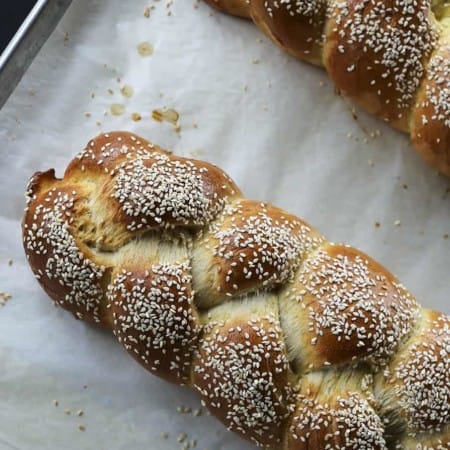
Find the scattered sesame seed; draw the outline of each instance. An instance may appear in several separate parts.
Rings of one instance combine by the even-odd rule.
[[[0,306],[4,306],[12,297],[12,295],[2,291],[0,291]]]
[[[177,412],[184,414],[186,413],[190,413],[192,410],[192,408],[188,406],[183,405],[179,405],[177,408]]]

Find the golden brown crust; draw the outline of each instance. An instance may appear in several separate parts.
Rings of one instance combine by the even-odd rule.
[[[297,403],[297,408],[294,413],[288,436],[286,450],[340,449],[351,450],[369,449],[374,450],[386,450],[386,443],[383,436],[384,430],[383,424],[370,403],[358,392],[347,391],[339,392],[333,391],[332,395],[323,397],[320,393],[309,388],[303,390],[307,392],[298,396]]]
[[[250,13],[254,23],[279,46],[297,58],[319,65],[324,65],[339,92],[348,97],[363,108],[399,129],[409,133],[414,146],[425,160],[441,173],[450,175],[450,69],[449,62],[450,10],[444,1],[418,0],[414,2],[403,0],[346,0],[342,1],[316,0],[250,0]]]
[[[225,198],[239,194],[239,191],[231,179],[213,165],[203,162],[194,165],[189,159],[173,157],[167,152],[130,133],[105,133],[90,141],[87,147],[69,166],[66,172],[66,177],[86,176],[95,173],[109,178],[103,186],[102,198],[114,198],[116,204],[107,209],[117,212],[110,220],[123,223],[129,231],[156,228],[162,224],[166,227],[203,225],[222,209]],[[189,195],[184,194],[190,190]]]
[[[215,224],[206,237],[194,247],[194,261],[206,259],[199,267],[205,265],[209,270],[203,270],[196,275],[207,291],[198,290],[200,304],[212,305],[243,293],[284,283],[293,273],[305,254],[323,241],[321,235],[305,222],[271,205],[249,200],[240,200],[224,209],[221,220]]]
[[[256,25],[262,29],[276,44],[297,58],[304,60],[317,65],[323,65],[322,58],[322,50],[324,31],[326,16],[326,3],[318,1],[303,1],[296,4],[279,2],[279,0],[251,0],[251,16]]]
[[[250,18],[249,9],[249,4],[250,0],[202,0],[206,3],[223,12],[240,17],[245,18]]]
[[[71,232],[73,220],[72,216],[75,206],[84,195],[84,191],[77,186],[62,183],[54,177],[54,171],[50,170],[43,173],[37,173],[30,182],[28,191],[29,201],[22,224],[24,245],[29,263],[37,279],[43,288],[55,302],[69,311],[77,318],[93,323],[105,323],[104,311],[101,305],[103,298],[103,291],[102,280],[106,269],[90,258],[90,252],[88,248],[74,238]]]
[[[114,132],[102,134],[90,141],[85,149],[68,166],[63,181],[56,179],[53,171],[36,174],[30,181],[28,190],[29,204],[23,221],[24,243],[31,266],[44,288],[55,301],[73,313],[77,318],[94,322],[109,322],[110,318],[104,309],[103,278],[107,270],[93,252],[97,250],[112,251],[122,247],[136,235],[155,228],[168,228],[180,225],[196,227],[204,225],[220,212],[227,198],[238,195],[239,191],[231,179],[216,167],[208,163],[194,164],[189,159],[172,157],[165,151],[130,133]]]
[[[191,288],[191,278],[188,265],[184,263],[151,265],[147,271],[140,268],[123,268],[115,274],[111,282],[108,292],[113,318],[113,332],[132,357],[152,373],[173,383],[184,384],[190,379],[190,367],[193,350],[197,346],[198,336],[200,329],[196,312],[193,306],[193,292]]]
[[[399,356],[393,360],[385,374],[386,379],[379,382],[383,387],[378,396],[386,399],[387,409],[396,409],[402,417],[403,425],[410,430],[410,434],[417,433],[430,432],[444,428],[450,424],[450,318],[436,312],[425,313],[420,324],[419,331],[414,338],[410,340]]]
[[[448,450],[450,447],[450,429],[449,427],[435,434],[430,435],[429,433],[418,433],[414,435],[410,436],[405,436],[401,443],[397,444],[396,450]]]
[[[434,25],[429,19],[430,5],[429,0],[418,0],[412,9],[409,3],[402,0],[391,0],[387,1],[369,0],[360,1],[350,0],[346,2],[339,2],[333,7],[327,24],[326,41],[324,52],[325,65],[330,76],[342,93],[370,112],[380,117],[401,130],[408,131],[410,114],[418,88],[424,75],[426,63],[434,47],[437,33]]]
[[[318,232],[301,220],[269,204],[243,199],[231,179],[219,169],[203,162],[173,156],[137,136],[118,132],[99,136],[69,166],[62,180],[56,179],[53,171],[36,174],[30,181],[23,230],[24,247],[32,269],[44,289],[60,305],[80,319],[111,327],[128,352],[143,366],[160,377],[179,384],[194,384],[210,410],[231,428],[259,445],[288,450],[332,445],[342,448],[380,449],[409,447],[416,432],[421,446],[446,441],[450,427],[449,317],[419,309],[414,299],[387,270],[362,253],[347,246],[327,243]]]
[[[88,174],[113,174],[122,163],[132,156],[146,155],[150,152],[162,153],[168,155],[167,152],[132,133],[115,131],[107,133],[103,133],[90,140],[82,152],[70,162],[65,172],[65,177],[79,177],[86,180]]]
[[[440,172],[450,176],[450,44],[442,43],[438,50],[434,53],[428,65],[427,74],[418,95],[411,123],[411,137],[416,148],[423,158],[432,165]]]
[[[385,268],[360,251],[343,245],[325,244],[310,258],[305,261],[295,282],[296,286],[294,301],[298,302],[301,309],[306,309],[308,327],[304,331],[305,348],[312,346],[314,354],[312,364],[315,369],[328,365],[348,363],[353,360],[371,358],[376,359],[390,357],[396,349],[399,341],[410,332],[415,323],[418,312],[418,305],[412,297],[403,293],[398,287],[399,283]]]
[[[204,403],[212,413],[229,428],[259,445],[279,449],[284,435],[288,417],[293,407],[294,390],[290,383],[288,359],[282,343],[280,326],[276,317],[270,313],[262,317],[245,311],[240,311],[239,317],[234,316],[224,321],[211,321],[205,330],[194,365],[193,385],[201,395]]]

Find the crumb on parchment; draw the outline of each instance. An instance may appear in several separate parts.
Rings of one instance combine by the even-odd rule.
[[[12,295],[3,291],[0,291],[0,307],[4,306],[12,297]]]

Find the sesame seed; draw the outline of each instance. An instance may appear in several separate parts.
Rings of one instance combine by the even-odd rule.
[[[428,430],[435,430],[449,424],[450,415],[450,317],[441,315],[428,326],[422,333],[416,344],[412,345],[404,355],[401,361],[395,369],[391,382],[396,384],[396,393],[399,397],[401,406],[408,416],[408,424],[411,429]]]
[[[195,367],[195,386],[212,410],[225,408],[226,414],[225,423],[229,428],[251,436],[255,442],[263,443],[265,438],[278,443],[279,437],[269,437],[269,430],[279,428],[282,422],[290,413],[294,390],[284,377],[289,367],[284,347],[280,338],[281,329],[277,320],[272,314],[247,321],[240,326],[246,329],[248,338],[243,341],[235,340],[233,328],[214,321],[208,325],[206,336],[201,345],[200,359]]]
[[[200,169],[190,161],[182,161],[170,158],[166,155],[156,153],[148,155],[142,155],[124,163],[119,167],[113,195],[119,202],[125,214],[135,220],[127,227],[132,231],[138,230],[139,225],[147,225],[142,219],[149,219],[161,225],[167,222],[168,218],[185,225],[190,224],[203,225],[211,221],[224,206],[226,197],[222,196],[214,200],[205,192],[204,183],[204,170]]]

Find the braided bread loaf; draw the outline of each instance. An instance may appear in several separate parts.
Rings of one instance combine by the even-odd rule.
[[[439,171],[450,176],[450,4],[448,0],[273,0],[204,0],[210,4],[230,13],[251,18],[273,41],[296,57],[314,64],[325,66],[332,80],[341,92],[365,109],[401,130],[410,133],[413,144],[423,157]]]
[[[23,225],[24,248],[34,274],[49,296],[79,319],[109,327],[128,352],[149,371],[173,383],[189,385],[198,391],[209,410],[231,429],[261,446],[286,450],[327,449],[450,449],[450,317],[420,307],[409,293],[386,269],[363,253],[348,246],[329,243],[310,225],[272,205],[244,199],[233,181],[219,169],[207,163],[176,157],[135,135],[121,131],[97,136],[68,166],[63,179],[56,179],[53,170],[35,174],[30,181]]]

